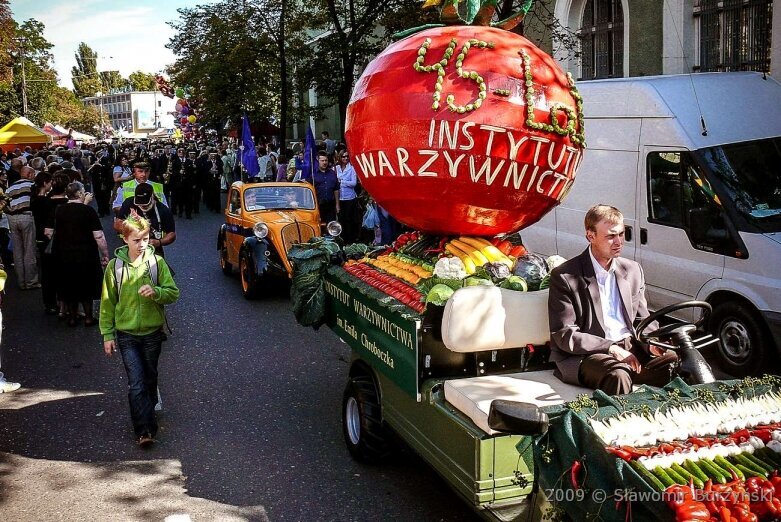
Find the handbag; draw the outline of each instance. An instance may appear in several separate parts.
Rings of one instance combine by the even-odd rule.
[[[373,231],[376,227],[380,226],[379,218],[375,204],[368,204],[363,217],[362,223],[362,227]]]

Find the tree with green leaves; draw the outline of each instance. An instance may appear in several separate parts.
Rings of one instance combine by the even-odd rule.
[[[103,92],[106,93],[118,90],[126,89],[128,86],[128,81],[122,77],[118,71],[114,70],[108,71],[100,71],[99,73],[101,80],[101,84],[104,90]]]
[[[15,30],[15,26],[8,0],[0,0],[0,90],[3,83],[11,82],[13,78],[12,72],[13,60],[11,54],[15,47],[14,37]]]
[[[340,131],[343,136],[346,111],[355,82],[361,70],[390,43],[390,36],[398,31],[433,21],[433,16],[420,10],[419,0],[319,0],[308,5],[312,11],[310,27],[313,33],[319,34],[315,42],[309,44],[308,55],[297,68],[302,85],[315,87],[319,95],[318,103],[321,104],[320,97],[324,96],[338,106],[340,118]]]
[[[286,120],[291,111],[292,97],[287,94],[288,82],[284,79],[289,73],[288,57],[296,55],[303,46],[304,33],[297,14],[300,10],[290,4],[289,0],[245,0],[239,4],[228,0],[179,10],[180,19],[170,24],[176,33],[167,46],[180,58],[168,69],[175,86],[191,86],[200,122],[222,131],[228,125],[239,126],[241,116],[245,111],[253,122],[281,116]],[[284,133],[286,122],[280,126]]]
[[[33,121],[39,123],[50,119],[57,113],[54,109],[55,103],[55,89],[57,85],[57,75],[52,65],[53,59],[51,52],[53,45],[44,38],[44,24],[34,19],[30,19],[20,25],[15,22],[15,37],[16,46],[11,55],[14,61],[12,87],[16,94],[16,98],[20,103],[16,108],[11,110],[11,114],[2,114],[8,119],[23,113],[24,94],[27,104],[27,117]]]
[[[154,75],[140,71],[135,71],[128,76],[128,81],[132,90],[137,91],[148,91],[155,90],[156,86]]]
[[[75,54],[76,64],[71,71],[73,85],[76,96],[80,98],[95,96],[97,92],[102,91],[101,84],[101,79],[98,73],[97,66],[98,55],[91,47],[82,41],[79,45]]]
[[[72,90],[61,87],[56,87],[55,105],[54,110],[57,114],[51,120],[67,128],[72,128],[90,134],[94,134],[100,123],[100,115],[97,108],[93,106],[85,106]]]

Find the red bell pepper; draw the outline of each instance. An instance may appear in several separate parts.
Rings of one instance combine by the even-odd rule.
[[[760,439],[763,443],[767,444],[772,438],[772,432],[767,429],[758,429],[752,431],[752,435]]]
[[[697,447],[698,448],[706,447],[706,448],[711,446],[710,442],[704,439],[696,437],[690,437],[688,440],[689,443]]]
[[[511,242],[507,240],[502,240],[497,246],[496,244],[496,248],[500,250],[503,254],[508,255],[509,255],[513,247],[512,243]]]
[[[518,245],[516,246],[515,246],[510,250],[509,255],[516,258],[521,257],[527,254],[527,249],[522,245]]]
[[[711,519],[710,513],[704,504],[693,500],[689,500],[676,508],[676,519],[680,521],[709,522]]]
[[[604,449],[610,453],[625,461],[629,461],[633,459],[633,457],[631,453],[621,448],[617,448],[612,446],[608,446]]]

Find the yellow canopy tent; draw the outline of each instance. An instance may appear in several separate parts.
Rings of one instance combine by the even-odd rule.
[[[0,129],[0,149],[7,151],[11,151],[17,147],[22,148],[29,145],[34,148],[39,148],[49,143],[52,139],[45,132],[33,124],[31,121],[24,117],[17,117],[1,128]]]

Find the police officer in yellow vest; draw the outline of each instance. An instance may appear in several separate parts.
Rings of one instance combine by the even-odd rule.
[[[145,161],[138,161],[133,166],[133,173],[134,179],[127,181],[120,186],[112,206],[115,214],[119,211],[124,200],[134,197],[136,186],[142,183],[147,183],[152,186],[155,195],[164,205],[168,206],[164,191],[163,184],[149,181],[150,165]]]

